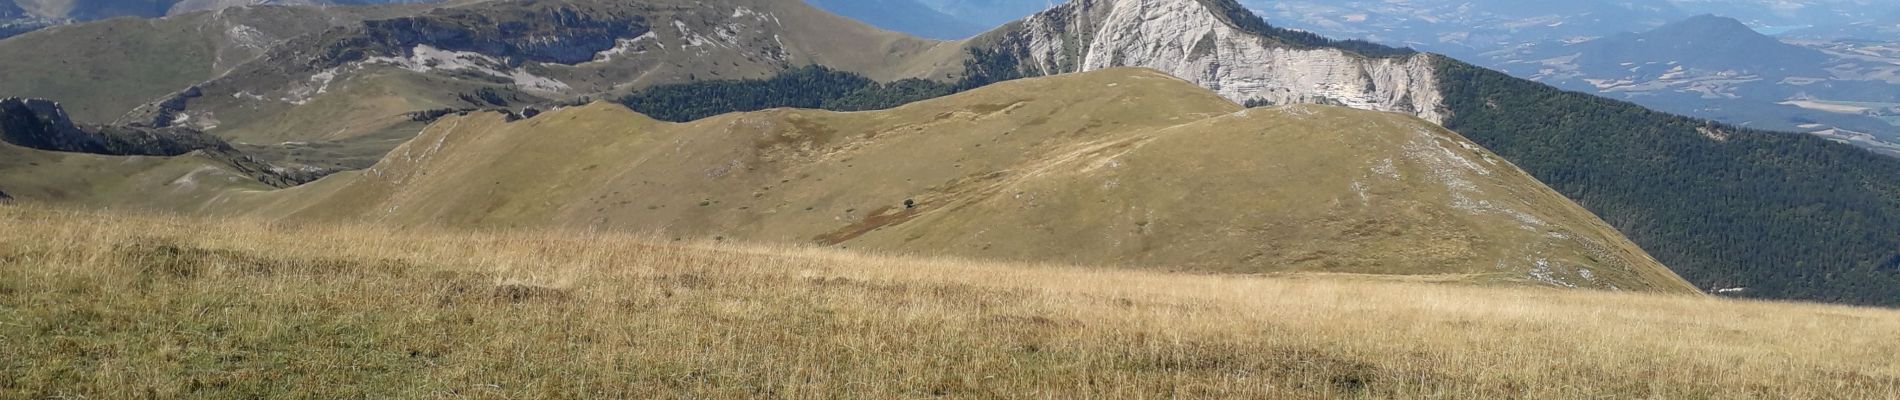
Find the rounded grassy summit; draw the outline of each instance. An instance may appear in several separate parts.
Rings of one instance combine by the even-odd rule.
[[[1403,115],[1316,105],[1247,109],[1188,82],[1148,69],[1115,69],[1014,81],[883,111],[846,113],[792,109],[727,114],[686,123],[660,122],[608,102],[563,109],[513,123],[492,112],[444,118],[368,170],[339,174],[303,187],[233,196],[233,209],[295,219],[364,219],[396,224],[474,227],[558,227],[658,232],[668,237],[811,244],[874,251],[1211,272],[1362,274],[1436,280],[1682,292],[1695,290],[1595,217],[1488,151],[1426,121]]]

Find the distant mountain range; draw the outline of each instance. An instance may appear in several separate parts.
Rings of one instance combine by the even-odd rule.
[[[871,24],[881,28],[935,39],[962,39],[987,31],[993,28],[1068,1],[1064,0],[807,0],[817,7]]]
[[[1709,118],[1757,128],[1814,133],[1862,145],[1887,154],[1900,156],[1900,56],[1868,50],[1884,46],[1846,43],[1796,46],[1754,31],[1736,19],[1703,15],[1640,33],[1626,33],[1578,42],[1544,42],[1485,54],[1488,63],[1512,73],[1573,90],[1581,90],[1629,100],[1658,109]]]
[[[1771,35],[1810,40],[1900,41],[1900,3],[1857,0],[1824,0],[1793,3],[1774,0],[1584,0],[1555,2],[1504,0],[1411,0],[1399,2],[1378,0],[1244,0],[1240,3],[1283,26],[1320,33],[1332,37],[1362,39],[1438,52],[1462,58],[1529,43],[1584,39],[1653,29],[1697,15],[1710,14],[1732,17]],[[861,19],[882,28],[930,37],[961,38],[1062,3],[1068,0],[810,0],[826,10]]]
[[[1673,65],[1687,69],[1732,69],[1745,74],[1766,74],[1788,76],[1817,76],[1825,73],[1823,65],[1830,58],[1819,51],[1789,44],[1758,33],[1738,20],[1710,15],[1701,15],[1641,33],[1624,33],[1577,43],[1563,43],[1545,52],[1582,54],[1577,61],[1587,68],[1635,69],[1638,75],[1653,78],[1669,73],[1645,66],[1632,67],[1623,63],[1645,60],[1678,59]]]
[[[1337,37],[1359,38],[1435,51],[1463,58],[1522,44],[1608,36],[1621,33],[1645,31],[1697,15],[1708,14],[1728,16],[1772,34],[1824,40],[1846,39],[1900,41],[1900,36],[1890,34],[1900,30],[1900,3],[1856,0],[1824,0],[1793,2],[1774,0],[1586,0],[1568,1],[1462,0],[1415,0],[1399,2],[1380,0],[1248,0],[1242,2],[1264,15],[1285,25]]]
[[[1293,27],[1338,37],[1356,38],[1434,51],[1557,86],[1629,100],[1661,110],[1757,128],[1812,133],[1900,157],[1900,55],[1900,3],[1833,0],[1800,3],[1745,0],[1684,0],[1662,1],[1596,0],[1556,2],[1418,0],[1399,3],[1380,1],[1294,1],[1246,2],[1261,13]]]
[[[304,5],[311,6],[434,3],[442,0],[0,0],[0,39],[47,27],[76,22],[94,21],[118,17],[138,17],[151,18],[182,14],[196,11],[215,10],[230,7],[268,5]]]
[[[942,12],[983,26],[992,28],[1068,2],[1070,0],[915,0]]]
[[[1695,14],[1712,14],[1728,16],[1741,20],[1761,31],[1778,36],[1812,39],[1846,39],[1900,41],[1900,20],[1900,3],[1875,0],[1815,0],[1797,1],[1775,0],[1672,0],[1685,12]],[[1877,29],[1855,29],[1855,27],[1872,28]]]
[[[1900,41],[1900,10],[1868,20],[1841,24],[1807,27],[1788,31],[1785,35],[1790,37],[1816,39],[1859,40]]]
[[[808,0],[811,4],[825,10],[888,30],[899,31],[922,37],[940,39],[959,39],[969,37],[989,29],[991,25],[957,16],[953,16],[914,0]]]

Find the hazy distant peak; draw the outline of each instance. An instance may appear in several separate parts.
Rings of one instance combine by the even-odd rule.
[[[1688,35],[1707,36],[1711,35],[1730,36],[1738,35],[1753,36],[1764,36],[1737,19],[1711,14],[1702,14],[1658,28],[1651,33],[1675,35]]]

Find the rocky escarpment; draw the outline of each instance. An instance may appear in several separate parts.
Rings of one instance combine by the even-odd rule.
[[[96,147],[98,143],[87,141],[92,138],[82,133],[58,104],[49,100],[39,99],[5,98],[0,100],[0,138],[7,142],[25,147],[41,149],[70,149],[90,147]]]
[[[227,151],[232,149],[230,145],[219,139],[193,130],[113,126],[82,127],[72,121],[58,103],[42,99],[7,98],[0,101],[0,139],[18,146],[42,150],[112,155],[178,156],[199,150]]]
[[[301,54],[310,57],[308,65],[319,68],[330,68],[372,57],[405,57],[419,44],[442,50],[479,53],[504,60],[513,66],[524,61],[575,64],[592,60],[598,53],[616,47],[617,40],[637,37],[650,31],[645,17],[608,9],[594,10],[575,5],[543,3],[499,12],[479,12],[472,10],[449,8],[423,16],[367,21],[360,26],[333,30],[313,39],[320,42],[317,53]]]
[[[3,39],[52,26],[58,25],[61,21],[32,17],[26,17],[22,18],[0,18],[0,39]]]
[[[169,95],[155,102],[140,106],[126,115],[136,119],[129,121],[122,119],[114,124],[161,128],[168,127],[180,121],[180,115],[188,107],[190,100],[202,96],[202,89],[195,85]]]
[[[58,103],[42,99],[0,98],[0,140],[18,146],[38,150],[120,156],[154,156],[169,157],[194,155],[214,160],[266,184],[278,187],[289,187],[316,180],[332,171],[280,168],[245,154],[219,138],[187,128],[155,128],[143,126],[84,126],[74,123]]]
[[[594,60],[599,54],[652,31],[642,6],[587,2],[522,2],[476,8],[443,8],[421,15],[368,21],[291,39],[218,78],[187,88],[139,107],[119,119],[119,123],[158,127],[189,126],[206,130],[216,130],[224,116],[192,111],[205,96],[216,96],[214,108],[271,100],[301,105],[345,82],[369,65],[388,65],[418,72],[438,72],[478,84],[498,84],[543,94],[563,94],[570,88],[564,82],[535,74],[546,70],[528,64],[573,65]]]
[[[985,37],[996,51],[1014,55],[1032,75],[1088,71],[1124,66],[1154,68],[1208,88],[1233,101],[1254,104],[1318,103],[1409,114],[1440,124],[1445,117],[1430,55],[1358,42],[1332,42],[1310,34],[1274,28],[1230,0],[1075,0],[1008,26]]]
[[[31,15],[12,1],[0,1],[0,39],[3,39],[56,24],[60,21],[57,21]]]

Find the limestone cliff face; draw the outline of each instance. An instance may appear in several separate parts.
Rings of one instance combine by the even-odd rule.
[[[1432,55],[1421,53],[1375,58],[1340,49],[1299,45],[1237,24],[1229,14],[1240,6],[1228,0],[1075,0],[996,31],[988,37],[997,50],[1016,55],[1030,72],[1046,74],[1088,71],[1121,66],[1154,68],[1200,85],[1236,102],[1265,102],[1275,104],[1310,103],[1336,104],[1362,109],[1410,114],[1437,123],[1443,123],[1442,101],[1432,69]]]

